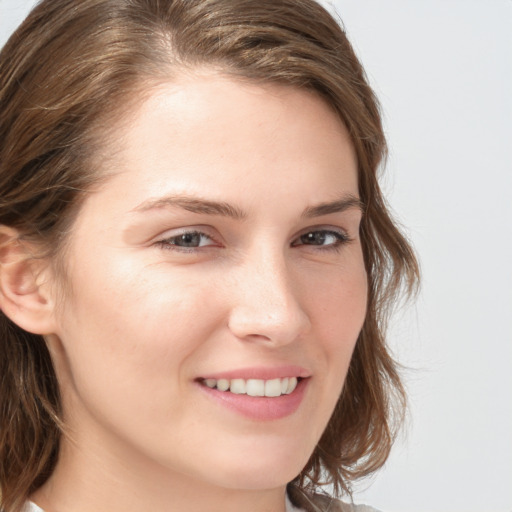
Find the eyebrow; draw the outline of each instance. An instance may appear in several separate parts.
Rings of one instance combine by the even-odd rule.
[[[212,215],[218,215],[232,218],[236,220],[242,220],[247,217],[246,213],[237,207],[225,202],[219,202],[195,197],[179,195],[181,196],[171,196],[147,201],[136,207],[133,211],[144,212],[149,210],[170,207],[177,207],[194,213]]]
[[[197,197],[182,195],[171,196],[145,201],[132,210],[136,212],[145,212],[151,210],[172,207],[180,208],[190,212],[199,214],[216,215],[232,218],[236,220],[243,220],[248,217],[247,213],[238,207],[225,202],[221,202],[209,200]],[[301,214],[301,218],[313,218],[335,213],[340,213],[352,208],[356,208],[364,212],[364,204],[358,197],[348,194],[337,200],[321,203],[317,205],[308,207]]]
[[[302,214],[302,218],[313,218],[335,213],[339,213],[354,208],[364,212],[365,208],[364,203],[356,196],[349,194],[337,200],[326,202],[306,208]]]

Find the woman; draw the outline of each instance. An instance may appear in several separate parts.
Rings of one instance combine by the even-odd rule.
[[[350,494],[351,482],[380,468],[387,458],[405,400],[396,367],[386,349],[383,332],[386,315],[404,284],[410,292],[417,278],[417,266],[411,249],[390,219],[375,176],[386,149],[377,103],[341,27],[313,0],[46,0],[39,4],[5,46],[0,57],[0,203],[1,408],[0,477],[3,510],[88,511],[202,510],[219,511],[350,510],[349,506],[313,492],[321,483],[332,483],[337,494]]]

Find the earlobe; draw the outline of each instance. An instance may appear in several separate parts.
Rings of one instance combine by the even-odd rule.
[[[6,316],[23,329],[34,334],[50,334],[54,332],[54,306],[46,276],[48,266],[46,261],[42,259],[36,259],[28,244],[20,239],[19,232],[11,228],[0,225],[0,308]]]

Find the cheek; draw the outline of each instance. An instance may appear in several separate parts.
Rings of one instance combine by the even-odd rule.
[[[101,274],[83,271],[73,284],[78,293],[68,301],[62,319],[62,342],[65,352],[65,373],[58,377],[63,385],[63,403],[73,428],[95,432],[99,429],[113,433],[121,440],[135,446],[159,460],[163,455],[162,446],[172,446],[174,437],[188,439],[187,434],[196,418],[188,400],[195,362],[204,352],[204,344],[216,327],[220,314],[206,281],[190,282],[190,278],[175,272],[171,276],[167,269],[157,267],[136,271],[130,265],[113,267],[104,265]]]
[[[347,265],[322,280],[316,280],[315,287],[309,286],[308,302],[313,334],[312,343],[308,346],[310,358],[315,361],[315,367],[320,378],[314,380],[314,394],[316,402],[314,415],[315,421],[311,421],[308,432],[309,446],[315,446],[327,425],[341,393],[356,343],[366,316],[367,298],[367,277],[362,260],[354,259],[354,265]]]
[[[183,340],[183,332],[192,332],[198,325],[192,312],[207,312],[212,309],[212,304],[207,302],[209,294],[205,283],[198,280],[191,282],[187,273],[171,272],[162,265],[144,266],[137,262],[123,264],[122,258],[114,258],[111,264],[104,264],[101,270],[84,268],[73,283],[74,295],[69,298],[67,311],[62,315],[63,324],[67,324],[71,331],[82,330],[96,330],[107,346],[111,345],[113,349],[119,347],[128,349],[132,343],[134,349],[147,347],[153,342],[157,344],[160,340],[168,347],[172,337],[178,342],[170,345],[178,347]]]
[[[311,294],[310,301],[315,313],[311,315],[314,321],[313,327],[317,339],[322,347],[322,364],[328,377],[329,393],[334,393],[333,406],[342,388],[355,346],[366,317],[368,288],[366,272],[361,258],[355,258],[353,263],[337,274],[333,274],[323,284],[324,293]]]
[[[309,287],[316,291],[310,294],[310,303],[314,311],[313,317],[315,322],[315,329],[322,334],[321,338],[326,340],[332,350],[344,351],[355,343],[366,317],[367,299],[367,276],[362,259],[354,257],[352,262],[341,268],[339,272],[334,272],[326,276],[324,280],[316,283],[316,287]]]
[[[73,283],[73,289],[79,291],[67,301],[61,319],[61,337],[65,352],[68,370],[76,392],[91,403],[101,397],[104,402],[109,401],[116,407],[128,396],[138,408],[151,408],[158,403],[170,403],[169,396],[178,390],[183,376],[188,370],[188,361],[204,340],[216,322],[217,312],[208,301],[209,294],[204,283],[191,283],[177,272],[172,277],[163,269],[153,268],[142,271],[127,264],[123,267],[116,258],[116,265],[105,264],[99,272],[84,267]]]

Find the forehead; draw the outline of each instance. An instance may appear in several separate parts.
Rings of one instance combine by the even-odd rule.
[[[177,80],[157,84],[146,92],[142,101],[129,104],[121,119],[110,132],[104,151],[106,158],[98,161],[103,171],[117,175],[119,191],[127,183],[138,181],[138,191],[149,197],[157,197],[171,186],[173,193],[196,193],[204,197],[206,187],[208,195],[230,200],[239,199],[250,186],[256,196],[258,180],[271,187],[268,192],[286,193],[291,181],[308,181],[325,196],[325,188],[333,188],[332,196],[337,197],[348,191],[357,195],[357,166],[355,153],[346,128],[330,106],[316,94],[305,90],[283,85],[247,83],[212,71],[181,75]],[[322,202],[326,197],[310,197],[311,202]]]

